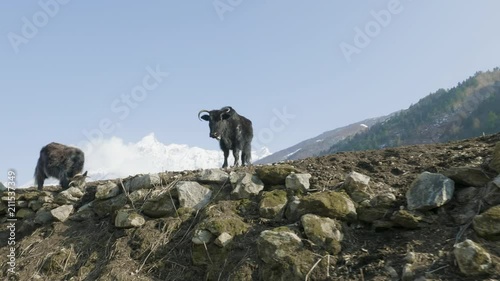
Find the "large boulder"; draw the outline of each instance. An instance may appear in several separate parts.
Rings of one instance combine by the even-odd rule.
[[[498,205],[489,209],[483,213],[474,217],[473,222],[473,228],[480,236],[488,238],[494,240],[500,240],[500,205]]]
[[[290,206],[297,209],[293,212],[287,212],[287,218],[291,220],[297,220],[305,214],[315,214],[319,216],[348,221],[352,221],[356,220],[357,216],[355,205],[349,197],[344,193],[332,191],[325,192],[318,192],[301,198],[297,206]]]
[[[177,191],[180,207],[192,208],[196,210],[199,210],[206,206],[210,202],[212,191],[196,182],[184,181],[179,181],[174,187]]]
[[[470,276],[474,276],[487,274],[492,265],[492,261],[490,255],[486,250],[476,243],[468,239],[463,242],[456,244],[453,252],[458,265],[461,272],[465,275]]]
[[[236,199],[247,199],[258,194],[264,189],[264,183],[256,176],[250,173],[244,172],[231,172],[230,177],[230,181],[233,187],[233,191],[231,192],[231,196]]]
[[[454,181],[441,174],[425,172],[417,177],[412,183],[406,195],[408,207],[411,210],[428,210],[439,207],[447,203],[453,196],[455,188]]]
[[[287,195],[286,191],[282,190],[275,190],[271,191],[262,193],[262,198],[259,204],[259,213],[261,217],[268,219],[273,219],[278,220],[282,218],[284,214],[285,209],[287,202]]]

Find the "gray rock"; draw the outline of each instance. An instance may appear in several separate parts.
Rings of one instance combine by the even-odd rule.
[[[481,191],[482,197],[481,195],[482,200],[488,204],[489,206],[493,206],[500,205],[500,176],[497,176],[494,180],[487,185],[486,189]]]
[[[127,204],[127,200],[126,196],[122,193],[121,194],[115,197],[103,200],[95,200],[90,203],[92,203],[91,205],[93,210],[98,217],[102,218],[112,214],[123,207]]]
[[[343,185],[343,187],[352,199],[353,201],[357,203],[361,202],[365,200],[370,200],[373,196],[372,192],[369,185],[370,177],[363,174],[359,173],[353,171],[347,175],[346,179]]]
[[[412,183],[406,195],[408,207],[411,210],[428,210],[439,207],[447,203],[452,198],[455,188],[453,181],[443,175],[434,173],[424,172],[417,177]]]
[[[492,264],[491,258],[489,253],[479,245],[472,241],[468,239],[463,242],[455,245],[453,253],[458,264],[460,270],[464,275],[471,276],[481,275],[487,273],[490,268],[491,268]]]
[[[142,189],[140,189],[135,191],[131,193],[130,193],[128,197],[129,197],[130,201],[135,202],[133,203],[144,201],[145,197],[147,196],[150,191],[151,190]]]
[[[44,195],[40,195],[42,196],[38,197],[38,201],[42,203],[42,204],[45,203],[50,203],[54,202],[54,198],[53,194],[52,194],[48,192]],[[75,198],[77,197],[73,197],[71,198]]]
[[[267,219],[271,219],[278,220],[282,218],[284,214],[285,209],[287,202],[287,195],[286,191],[282,190],[274,190],[269,192],[265,192],[262,194],[262,198],[259,204],[259,212],[260,216]]]
[[[175,199],[171,195],[168,190],[163,189],[159,190],[153,190],[150,195],[146,200],[143,205],[142,210],[143,208],[143,213],[150,217],[154,218],[158,218],[176,214],[175,213]]]
[[[470,202],[478,193],[478,188],[474,187],[470,187],[466,188],[460,189],[456,191],[456,198],[459,203],[463,203]]]
[[[44,208],[40,208],[36,213],[35,218],[35,223],[42,225],[51,222],[54,218],[50,211]]]
[[[500,142],[496,144],[492,157],[492,159],[489,165],[489,167],[498,173],[500,173]]]
[[[28,208],[28,202],[24,200],[16,200],[15,202],[15,206],[18,208]]]
[[[491,175],[484,171],[480,168],[472,167],[453,167],[443,172],[443,175],[451,179],[456,183],[464,186],[483,187],[492,179],[492,175]]]
[[[26,208],[22,208],[18,210],[17,210],[16,214],[16,218],[23,219],[24,219],[35,216],[35,212],[33,210]]]
[[[392,212],[387,208],[381,207],[357,207],[356,211],[358,215],[358,220],[365,222],[371,223],[377,220],[379,220],[385,217]]]
[[[278,165],[265,165],[256,167],[255,171],[257,175],[265,185],[273,186],[274,185],[285,185],[286,177],[293,172],[296,172],[296,170],[293,166],[285,164],[280,164]]]
[[[377,221],[373,221],[372,225],[373,229],[378,230],[385,230],[390,229],[394,227],[394,223],[392,221],[382,220],[375,220]]]
[[[401,280],[404,281],[414,281],[415,273],[411,264],[405,264],[403,268],[402,273]]]
[[[67,220],[73,211],[74,209],[73,205],[64,205],[50,211],[50,212],[55,219],[61,222],[63,222]]]
[[[114,182],[109,181],[96,187],[96,192],[95,197],[96,199],[101,200],[108,199],[117,196],[120,192],[120,187]]]
[[[194,244],[199,245],[209,244],[215,237],[210,231],[203,229],[199,229],[195,231],[193,236],[192,241]]]
[[[68,192],[65,190],[61,192],[52,200],[57,204],[62,205],[74,204],[80,199],[78,198],[73,196]]]
[[[399,226],[410,229],[415,229],[420,227],[420,222],[423,218],[406,210],[399,210],[395,212],[394,212],[391,218],[392,221]]]
[[[303,244],[300,238],[295,234],[290,232],[284,231],[283,232],[268,230],[264,230],[260,235],[257,241],[257,245],[258,253],[259,257],[266,263],[273,263],[277,260],[281,260],[289,254],[297,251],[303,247]]]
[[[230,172],[230,181],[233,187],[233,190],[230,195],[236,199],[246,199],[257,194],[264,189],[264,183],[255,175],[245,172]]]
[[[68,193],[72,196],[80,199],[84,195],[81,189],[77,187],[71,187],[62,192],[64,192]]]
[[[370,204],[374,207],[392,207],[396,201],[396,197],[393,193],[389,192],[385,192],[385,193],[378,194],[378,195],[371,199]]]
[[[500,188],[500,175],[498,176],[497,177],[493,179],[492,184],[499,188]]]
[[[233,239],[233,236],[225,231],[218,236],[214,242],[217,246],[221,247],[225,247],[230,244]]]
[[[357,216],[355,205],[349,197],[344,193],[332,191],[327,191],[325,192],[318,192],[301,198],[298,206],[296,212],[287,212],[287,214],[299,216],[297,217],[286,217],[291,220],[298,220],[302,215],[309,214],[315,214],[319,216],[326,217],[348,221],[352,221],[356,220]]]
[[[229,179],[229,174],[226,172],[220,169],[205,169],[200,172],[197,178],[197,181],[205,183],[213,183],[222,184],[228,181]]]
[[[473,222],[473,228],[480,236],[488,238],[495,240],[500,240],[500,205],[498,205],[489,209],[483,213],[474,217]]]
[[[145,224],[145,220],[143,216],[142,216],[136,212],[131,210],[119,210],[115,218],[115,227],[120,228],[128,228],[139,227]]]
[[[328,218],[320,217],[316,215],[311,214],[307,214],[301,217],[301,221],[306,237],[315,244],[324,248],[330,253],[335,255],[339,253],[341,248],[340,243],[343,239],[343,235],[341,231],[341,227],[340,223],[332,219]]]
[[[310,187],[310,183],[309,181],[311,177],[311,174],[305,173],[307,174],[299,174],[293,173],[289,175],[288,175],[285,180],[285,185],[287,189],[290,189],[296,191],[306,192]]]
[[[173,187],[177,190],[179,201],[180,207],[192,208],[196,210],[199,210],[206,206],[210,202],[212,191],[196,182],[184,181],[180,181]]]
[[[293,197],[292,197],[287,206],[285,212],[285,217],[289,219],[296,219],[300,218],[300,216],[298,208],[300,204],[300,198],[296,196],[295,196]]]
[[[139,175],[125,181],[124,183],[124,187],[127,192],[131,193],[137,190],[142,189],[150,189],[156,186],[161,186],[162,182],[160,175],[156,173],[153,174]]]

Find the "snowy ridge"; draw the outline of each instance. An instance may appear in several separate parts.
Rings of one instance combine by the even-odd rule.
[[[176,171],[191,170],[213,168],[221,168],[223,161],[223,153],[219,150],[208,150],[181,144],[165,144],[156,139],[154,132],[146,136],[136,143],[125,143],[122,139],[115,137],[105,140],[95,145],[83,148],[86,158],[85,168],[94,180],[116,178],[143,173],[150,173],[166,171]],[[256,151],[252,151],[252,160],[255,161],[271,154],[265,146]],[[231,165],[234,160],[231,154],[228,160]]]

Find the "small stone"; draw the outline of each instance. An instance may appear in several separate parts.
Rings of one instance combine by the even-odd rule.
[[[214,243],[218,246],[221,247],[225,247],[233,240],[233,236],[226,232],[222,232],[217,238]]]
[[[20,208],[16,213],[16,217],[20,219],[24,219],[35,216],[35,212],[33,210],[26,208]]]
[[[196,230],[192,239],[192,241],[194,244],[201,245],[210,243],[214,238],[214,236],[210,231],[203,229],[199,230]]]
[[[145,220],[143,216],[134,211],[119,210],[115,218],[115,226],[118,228],[128,228],[139,227],[145,224]]]
[[[471,276],[481,275],[488,272],[492,265],[490,254],[479,245],[471,240],[467,239],[465,241],[455,245],[454,254],[457,262],[459,266],[460,270],[464,275]]]

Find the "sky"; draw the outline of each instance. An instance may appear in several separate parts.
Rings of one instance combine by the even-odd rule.
[[[356,2],[323,0],[311,2],[292,0],[260,1],[234,0],[186,1],[94,1],[42,0],[38,1],[0,1],[0,83],[2,94],[0,117],[2,131],[0,151],[0,181],[6,182],[8,170],[15,169],[19,184],[31,180],[41,147],[53,141],[80,147],[97,159],[97,152],[117,141],[132,147],[151,134],[164,146],[177,144],[213,151],[219,150],[217,142],[208,137],[208,124],[197,119],[197,111],[230,105],[239,113],[252,120],[255,133],[253,148],[265,147],[275,152],[327,131],[368,118],[385,115],[407,107],[440,88],[450,88],[477,72],[500,66],[500,39],[498,35],[500,2],[494,0],[470,1],[440,1],[382,0]],[[108,153],[108,162],[124,151],[118,149],[116,154]],[[124,160],[123,170],[133,173]]]

